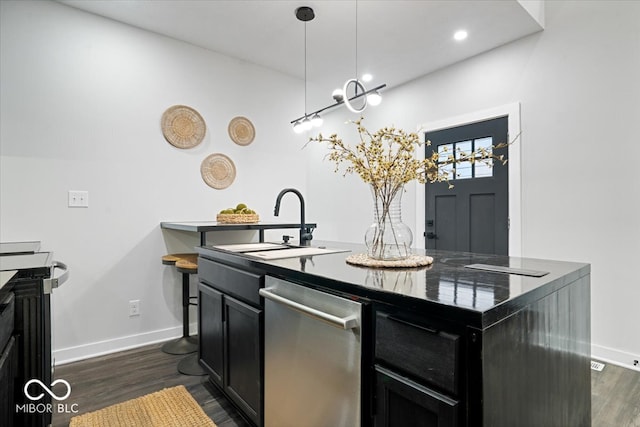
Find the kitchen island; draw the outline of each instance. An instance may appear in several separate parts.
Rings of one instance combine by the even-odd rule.
[[[362,268],[347,264],[344,259],[351,253],[364,252],[363,246],[331,242],[313,243],[351,251],[314,256],[265,260],[208,246],[200,247],[200,358],[211,379],[241,410],[253,424],[264,425],[264,299],[257,294],[269,277],[362,302],[361,425],[392,426],[539,426],[544,425],[589,426],[591,414],[590,371],[590,265],[579,263],[464,253],[427,251],[434,259],[433,265],[423,268],[400,270]],[[234,360],[243,360],[243,378],[233,377]],[[240,316],[242,320],[237,326],[227,322]],[[244,346],[233,349],[239,338]],[[318,371],[318,383],[323,381],[323,373]],[[468,266],[501,270],[497,272]],[[227,316],[234,311],[244,315]]]

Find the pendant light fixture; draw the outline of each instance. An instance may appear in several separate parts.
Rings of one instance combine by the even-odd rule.
[[[332,94],[335,103],[308,114],[306,110],[307,106],[307,42],[306,23],[315,18],[315,13],[311,7],[303,6],[296,9],[295,12],[297,19],[305,23],[304,34],[304,42],[305,46],[304,51],[305,70],[304,74],[305,86],[305,115],[291,121],[293,128],[297,134],[322,125],[323,121],[320,114],[327,110],[337,106],[343,104],[351,111],[355,113],[361,113],[369,104],[373,106],[379,105],[382,99],[379,91],[387,86],[384,84],[380,85],[368,91],[362,81],[357,78],[358,72],[358,5],[356,0],[355,5],[355,64],[356,78],[348,79],[345,83],[342,88],[334,90]],[[362,98],[362,104],[359,108],[354,105],[352,101],[357,100]],[[354,96],[348,96],[349,90],[353,88]]]
[[[363,83],[358,77],[358,2],[355,0],[355,78],[348,79],[345,83],[342,89],[343,98],[348,92],[349,87],[352,86],[357,99],[359,90],[361,94],[368,93],[364,96],[362,104],[359,108],[353,105],[349,97],[345,98],[344,103],[347,108],[354,113],[360,113],[366,109],[368,103],[375,106],[381,103],[381,97],[376,88],[368,92]]]
[[[295,14],[298,20],[304,22],[304,105],[305,115],[293,122],[293,128],[296,133],[300,133],[308,130],[315,126],[320,126],[322,123],[322,119],[317,112],[309,118],[310,116],[306,113],[307,103],[307,26],[306,28],[307,22],[312,20],[315,18],[315,14],[312,8],[307,6],[303,6],[295,9]]]

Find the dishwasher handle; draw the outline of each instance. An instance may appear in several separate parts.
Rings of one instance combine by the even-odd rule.
[[[44,294],[51,294],[52,290],[57,288],[65,282],[68,278],[69,274],[69,268],[65,263],[58,261],[53,260],[51,267],[51,277],[44,280]],[[59,276],[54,278],[54,273],[55,269],[60,269],[64,272]]]
[[[261,288],[258,293],[265,298],[284,305],[309,316],[323,321],[333,326],[341,329],[348,330],[358,327],[358,319],[356,315],[352,315],[344,317],[335,316],[331,314],[321,311],[280,296],[272,292],[273,288]]]

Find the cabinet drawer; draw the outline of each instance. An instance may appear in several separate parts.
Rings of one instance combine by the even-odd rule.
[[[13,334],[14,326],[15,300],[13,292],[10,292],[3,301],[0,301],[0,352],[9,340],[10,336]]]
[[[375,352],[376,358],[396,367],[407,373],[424,380],[443,389],[455,394],[458,392],[458,336],[440,331],[432,330],[426,327],[411,323],[379,311],[376,315],[376,329]]]
[[[458,425],[459,402],[412,381],[400,375],[379,366],[375,366],[376,376],[376,402],[377,412],[375,416],[375,427],[402,427],[406,426],[419,427],[454,427]]]
[[[264,286],[264,274],[243,270],[230,266],[209,260],[201,257],[198,263],[198,272],[199,280],[209,284],[221,291],[258,306],[260,305],[259,289]]]

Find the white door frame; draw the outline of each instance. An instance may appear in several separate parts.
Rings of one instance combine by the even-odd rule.
[[[509,182],[509,256],[522,256],[522,221],[521,198],[521,134],[520,102],[514,103],[444,119],[419,125],[418,131],[423,141],[425,133],[506,116],[508,117],[508,137],[513,144],[509,146],[509,158],[508,162]],[[415,196],[416,206],[415,226],[416,234],[415,248],[425,248],[424,234],[425,230],[425,186],[417,183]],[[417,154],[424,157],[425,152]]]

